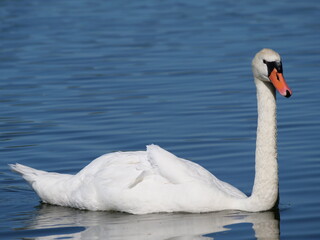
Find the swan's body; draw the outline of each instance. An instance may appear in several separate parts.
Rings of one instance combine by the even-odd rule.
[[[91,210],[107,210],[122,211],[137,214],[156,212],[204,212],[234,209],[249,211],[262,211],[270,209],[276,205],[278,197],[278,177],[276,133],[276,116],[275,85],[282,95],[289,97],[291,93],[283,78],[280,55],[269,49],[262,49],[253,60],[253,71],[257,89],[258,109],[258,121],[256,151],[256,175],[252,195],[248,197],[236,188],[218,179],[198,164],[177,157],[156,145],[148,145],[146,151],[128,152],[117,152],[104,155],[96,159],[75,175],[52,173],[33,169],[19,164],[11,165],[13,170],[22,174],[23,178],[28,182],[44,202],[59,205]]]

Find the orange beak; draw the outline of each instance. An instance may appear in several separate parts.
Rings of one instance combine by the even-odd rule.
[[[283,76],[283,74],[278,72],[276,68],[275,67],[269,76],[269,78],[274,86],[282,96],[289,97],[292,95],[292,91],[291,90],[288,86]]]

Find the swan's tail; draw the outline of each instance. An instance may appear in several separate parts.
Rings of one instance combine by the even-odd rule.
[[[42,200],[44,202],[59,205],[65,206],[70,205],[71,207],[70,198],[73,189],[74,183],[73,181],[70,181],[73,175],[61,174],[39,170],[26,166],[19,164],[9,164],[10,168],[14,171],[22,175],[22,176],[29,184]]]
[[[10,167],[13,171],[18,173],[22,175],[22,176],[28,183],[32,185],[32,183],[36,181],[36,180],[39,176],[44,174],[45,173],[47,172],[39,170],[20,164],[16,163],[18,164],[9,164]]]

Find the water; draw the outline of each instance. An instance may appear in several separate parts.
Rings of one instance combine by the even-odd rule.
[[[320,122],[319,73],[320,5],[318,1],[178,1],[54,1],[44,3],[38,0],[20,1],[0,1],[0,104],[1,108],[0,123],[1,158],[0,171],[0,239],[169,239],[206,239],[320,239],[320,155],[319,144]],[[256,101],[250,63],[254,54],[263,47],[273,48],[282,54],[286,80],[294,92],[291,99],[278,97],[278,125],[280,189],[280,210],[261,213],[245,213],[236,211],[202,214],[155,214],[140,216],[116,213],[82,211],[43,204],[19,176],[10,171],[7,164],[17,162],[44,170],[66,173],[75,173],[101,154],[119,150],[143,150],[146,144],[155,143],[179,156],[199,163],[219,177],[250,194],[254,176],[254,159],[256,120]]]

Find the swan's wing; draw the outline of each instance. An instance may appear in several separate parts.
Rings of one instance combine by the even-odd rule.
[[[148,145],[147,148],[147,157],[154,169],[162,176],[172,183],[176,184],[190,182],[198,182],[206,185],[213,188],[217,188],[222,191],[229,195],[240,198],[248,197],[246,195],[236,188],[229,184],[220,180],[213,175],[207,170],[199,165],[195,163],[178,157],[156,145]]]
[[[202,181],[206,182],[210,181],[212,174],[210,173],[199,165],[190,161],[177,157],[171,153],[167,151],[156,145],[147,145],[147,157],[153,168],[159,174],[164,177],[169,181],[174,184],[183,183],[190,181]]]
[[[93,161],[78,173],[77,176],[81,181],[85,182],[89,182],[91,179],[100,185],[104,186],[108,186],[108,188],[116,188],[120,189],[131,188],[135,185],[139,183],[152,172],[152,167],[149,161],[147,161],[147,155],[145,151],[136,151],[132,152],[119,152],[109,153],[101,156]]]

